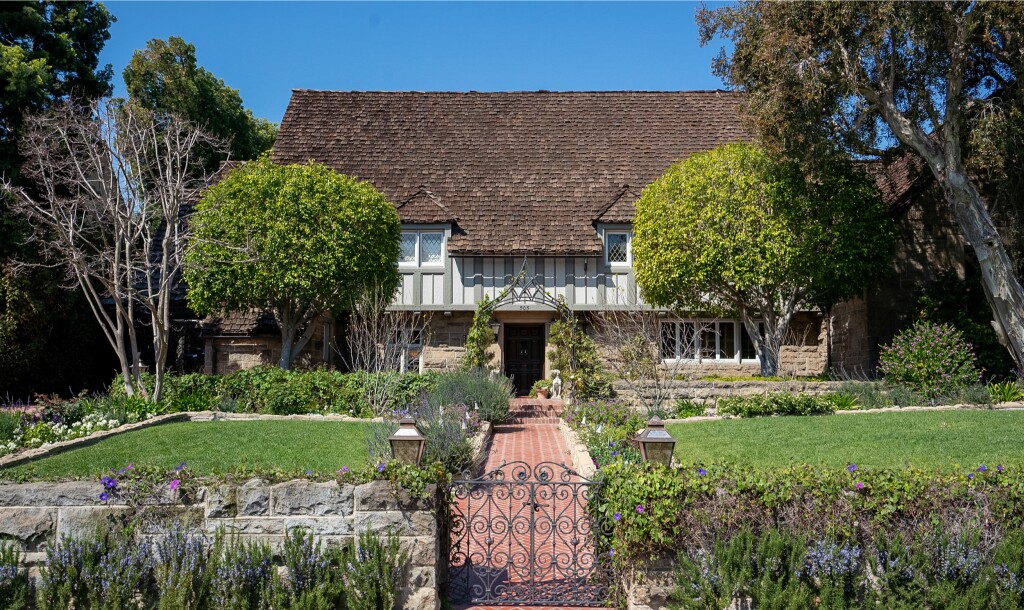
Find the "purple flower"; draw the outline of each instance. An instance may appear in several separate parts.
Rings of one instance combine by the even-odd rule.
[[[614,556],[614,549],[610,550],[609,551],[609,555],[610,557]]]
[[[704,476],[708,473],[707,472],[704,468],[699,468],[698,471],[699,476],[703,477]]]
[[[988,470],[987,467],[988,466],[982,465],[977,468],[978,472],[985,472]]]
[[[613,458],[618,456],[618,452],[617,451],[613,451],[611,454],[611,458],[612,456]]]
[[[973,473],[969,473],[967,476],[968,479],[973,479],[974,477],[974,473],[972,472]]]
[[[175,479],[170,482],[169,487],[171,491],[175,491],[179,488],[180,484],[180,480],[179,479]]]
[[[101,482],[106,490],[114,490],[117,486],[117,481],[113,477],[107,476],[101,477]]]
[[[349,468],[346,466],[342,466],[338,471],[337,469],[337,474],[344,474],[349,472]]]
[[[864,487],[864,483],[859,481],[857,483],[856,481],[855,488],[858,490],[862,490]]]
[[[853,473],[857,468],[856,464],[852,464],[852,463],[847,467],[848,472]]]
[[[1004,469],[1005,468],[1001,465],[997,465],[996,469],[998,472],[1002,472]]]
[[[174,468],[174,472],[179,472],[185,468],[186,466],[186,462],[182,461],[179,465]]]
[[[377,470],[379,473],[383,473],[385,471],[386,467],[387,466],[383,463],[382,463],[378,465]]]
[[[644,513],[646,509],[645,509],[644,505],[640,504],[639,503],[636,507],[636,511],[641,514],[643,514]]]
[[[103,502],[107,502],[109,499],[110,495],[105,491],[99,494],[99,500]]]
[[[615,512],[613,516],[613,520],[616,522],[622,521],[621,520],[621,513],[619,512]]]
[[[313,470],[310,469],[310,470],[305,471],[305,475],[307,476],[311,476],[313,474]]]

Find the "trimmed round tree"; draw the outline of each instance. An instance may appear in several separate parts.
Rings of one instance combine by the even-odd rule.
[[[190,305],[200,314],[255,309],[271,309],[280,328],[282,345],[279,367],[288,370],[311,338],[322,316],[346,309],[367,290],[397,286],[397,262],[401,224],[392,204],[373,185],[338,173],[322,164],[278,165],[265,157],[239,166],[207,191],[190,220],[193,241],[185,259],[184,272]]]
[[[762,375],[771,376],[778,372],[780,350],[793,315],[802,307],[830,305],[862,291],[874,278],[888,270],[892,254],[893,226],[871,178],[849,163],[838,160],[828,165],[828,172],[805,177],[795,165],[775,160],[752,144],[731,144],[691,156],[673,166],[644,190],[637,204],[633,243],[634,266],[638,284],[647,302],[682,312],[704,312],[710,315],[738,315],[758,352]]]

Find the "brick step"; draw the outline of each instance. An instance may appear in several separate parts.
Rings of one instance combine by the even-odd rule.
[[[557,424],[561,421],[559,417],[517,417],[513,416],[505,425],[548,425]]]

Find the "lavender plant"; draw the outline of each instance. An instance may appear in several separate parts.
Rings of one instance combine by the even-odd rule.
[[[145,589],[152,570],[152,554],[150,545],[138,544],[133,538],[120,534],[111,534],[86,544],[86,561],[82,563],[81,579],[86,589],[85,604],[81,604],[80,599],[76,598],[75,608],[88,608],[92,610],[124,610],[132,607],[137,592]]]
[[[408,555],[400,550],[398,537],[392,532],[388,532],[383,539],[377,532],[367,530],[360,533],[356,547],[346,550],[344,583],[347,610],[393,610],[399,586],[399,581],[408,559]]]
[[[175,523],[156,541],[153,565],[153,578],[157,595],[156,609],[161,610],[194,610],[200,607],[208,591],[210,583],[207,569],[210,551],[205,536],[179,523]]]
[[[282,589],[289,610],[325,610],[338,607],[344,602],[344,586],[341,580],[340,568],[343,563],[342,551],[334,549],[324,549],[319,541],[314,541],[313,533],[294,528],[285,539],[284,548],[284,562],[289,574]]]
[[[26,571],[20,568],[19,563],[21,556],[20,548],[13,542],[0,541],[0,610],[21,610],[27,607],[29,592],[29,583]]]
[[[273,565],[271,549],[266,544],[252,541],[241,541],[235,536],[228,537],[224,532],[219,532],[215,541],[211,561],[210,606],[219,610],[254,610],[268,607],[273,597],[276,573]]]
[[[39,610],[67,610],[75,599],[82,599],[86,597],[85,581],[81,577],[86,556],[86,543],[67,537],[65,537],[48,546],[46,553],[46,565],[41,569],[37,602]]]

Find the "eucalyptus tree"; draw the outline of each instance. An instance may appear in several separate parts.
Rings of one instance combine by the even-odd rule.
[[[970,162],[988,155],[998,165],[1016,152],[1001,144],[1009,132],[1024,133],[1024,97],[1019,78],[1024,65],[1024,4],[999,2],[773,2],[760,0],[698,11],[697,18],[704,45],[720,35],[729,40],[733,49],[721,53],[713,68],[728,84],[747,93],[747,107],[755,130],[767,146],[810,163],[839,151],[867,158],[885,159],[901,153],[914,156],[932,174],[942,192],[948,209],[977,258],[997,332],[1019,367],[1024,369],[1024,291],[980,187],[982,172]]]

